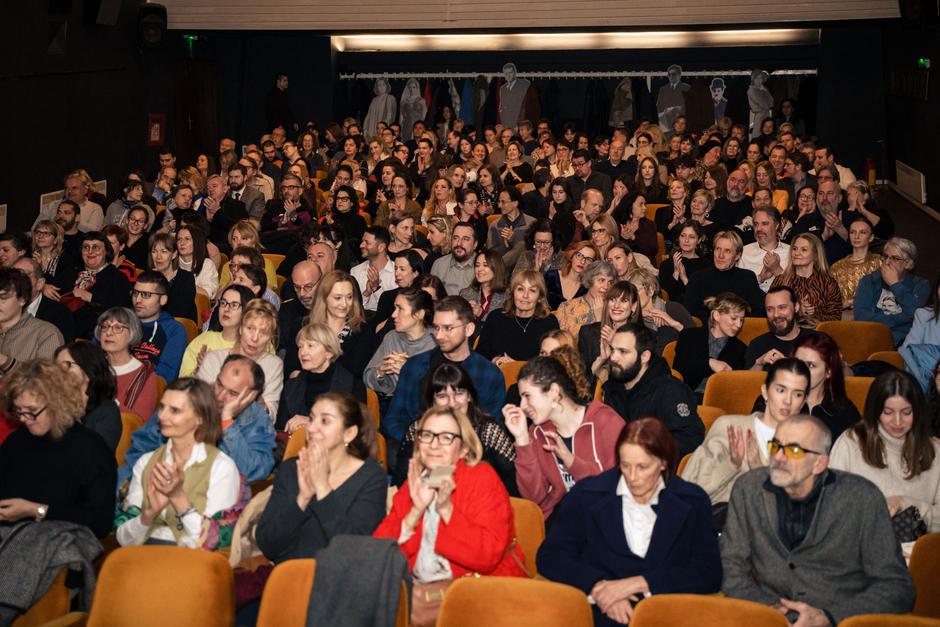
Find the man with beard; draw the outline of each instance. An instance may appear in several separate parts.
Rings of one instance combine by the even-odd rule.
[[[764,299],[766,315],[769,332],[755,338],[749,343],[745,357],[745,368],[758,371],[782,358],[791,356],[794,342],[801,337],[814,332],[796,325],[800,310],[800,304],[794,291],[788,286],[777,286],[770,289]]]
[[[474,278],[474,256],[477,245],[476,230],[469,222],[458,222],[454,227],[452,237],[452,252],[436,260],[432,266],[431,273],[442,280],[448,295],[459,295],[461,290],[469,287]]]
[[[207,194],[203,203],[206,218],[210,225],[209,240],[217,246],[222,253],[228,254],[231,249],[228,239],[229,230],[239,221],[249,217],[245,203],[241,200],[236,200],[228,194],[229,188],[224,178],[219,175],[210,175],[207,184]]]
[[[740,170],[736,170],[729,175],[727,182],[727,190],[725,195],[715,201],[715,206],[709,217],[720,225],[723,230],[734,228],[743,233],[751,229],[746,223],[751,213],[752,208],[750,199],[746,195],[748,180],[747,174]]]
[[[79,226],[81,218],[78,204],[73,201],[67,199],[61,201],[56,211],[54,221],[64,230],[63,250],[69,254],[73,259],[81,260],[81,248],[85,238],[84,233],[79,230]]]
[[[311,209],[303,195],[304,188],[303,183],[299,177],[292,174],[287,174],[281,179],[280,190],[280,198],[274,198],[266,204],[265,211],[261,221],[261,232],[276,231],[296,231],[311,221],[315,214]]]
[[[896,537],[884,496],[876,486],[860,476],[829,469],[830,431],[818,418],[798,414],[779,424],[768,447],[771,466],[754,469],[738,478],[733,488],[720,544],[724,576],[722,590],[728,596],[768,605],[786,615],[789,622],[809,627],[835,625],[852,615],[910,612],[916,593]]]
[[[666,361],[655,353],[656,339],[654,332],[641,324],[629,323],[617,328],[611,340],[611,351],[609,359],[609,380],[604,384],[605,402],[612,407],[628,422],[644,416],[656,416],[667,426],[675,440],[678,451],[678,459],[696,449],[703,441],[705,432],[703,424],[696,412],[697,403],[694,392],[684,383],[673,377]]]
[[[283,301],[278,312],[279,341],[278,346],[285,349],[284,362],[284,374],[286,379],[295,371],[300,369],[296,339],[297,334],[303,326],[303,321],[308,315],[313,304],[315,292],[323,275],[321,268],[315,261],[305,260],[296,264],[291,272],[291,283],[296,297]]]
[[[228,193],[227,197],[244,204],[249,218],[260,221],[264,213],[266,202],[262,192],[249,185],[248,169],[241,162],[251,163],[245,159],[230,167],[228,173]]]
[[[761,290],[767,291],[776,276],[783,274],[785,267],[789,264],[790,246],[780,241],[778,237],[778,230],[780,223],[780,214],[773,206],[764,208],[755,208],[752,214],[752,222],[756,241],[744,246],[742,255],[737,264],[738,267],[753,271],[757,277]]]

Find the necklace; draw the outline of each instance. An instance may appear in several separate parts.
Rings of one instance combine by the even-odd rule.
[[[534,319],[534,316],[530,317],[527,322],[524,326],[519,322],[518,316],[513,316],[514,320],[524,334],[527,333],[527,329],[528,327]]]

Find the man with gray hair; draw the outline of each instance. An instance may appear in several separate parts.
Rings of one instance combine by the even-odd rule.
[[[516,68],[513,63],[506,63],[502,69],[505,82],[499,89],[499,114],[501,122],[505,127],[515,129],[518,125],[521,119],[533,119],[538,117],[537,112],[535,116],[524,116],[527,97],[531,83],[528,79],[518,77]]]
[[[657,107],[659,126],[666,131],[673,129],[673,123],[677,117],[685,115],[685,102],[684,93],[690,90],[690,85],[681,81],[682,67],[674,64],[667,67],[668,84],[662,86],[657,95]]]
[[[883,251],[881,268],[861,279],[857,288],[854,301],[855,320],[879,322],[890,326],[895,346],[899,345],[910,331],[916,310],[925,305],[930,294],[930,286],[928,280],[913,274],[917,256],[917,246],[910,240],[899,237],[893,237],[886,242]]]
[[[720,540],[724,573],[723,592],[728,596],[770,605],[796,624],[809,627],[835,625],[851,615],[910,612],[916,593],[894,532],[884,496],[874,484],[859,476],[829,469],[830,431],[818,418],[798,414],[780,424],[768,445],[771,466],[752,470],[738,479],[732,490],[725,529]]]
[[[29,277],[32,287],[32,300],[27,306],[25,312],[38,319],[49,323],[61,331],[65,343],[71,342],[75,337],[75,329],[73,317],[67,307],[60,302],[44,296],[43,291],[46,284],[46,280],[39,263],[32,258],[22,257],[14,263],[12,267],[23,272]]]

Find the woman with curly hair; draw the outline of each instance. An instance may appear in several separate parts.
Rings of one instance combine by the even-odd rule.
[[[578,480],[601,473],[616,465],[615,442],[625,422],[611,407],[593,399],[577,351],[567,347],[560,347],[547,357],[539,356],[528,362],[521,370],[518,382],[521,401],[519,406],[507,404],[503,409],[506,426],[515,439],[517,483],[521,496],[537,503],[547,519],[562,499]],[[527,419],[534,423],[529,428]]]

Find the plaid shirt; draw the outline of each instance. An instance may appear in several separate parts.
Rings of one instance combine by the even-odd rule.
[[[382,421],[383,432],[389,437],[397,441],[401,441],[408,426],[420,417],[422,389],[425,376],[435,367],[446,360],[438,347],[410,357],[401,369],[398,383],[389,409]],[[501,410],[505,400],[505,380],[499,368],[476,352],[471,351],[469,357],[461,362],[452,362],[464,368],[477,389],[480,409],[491,416],[501,416]]]

